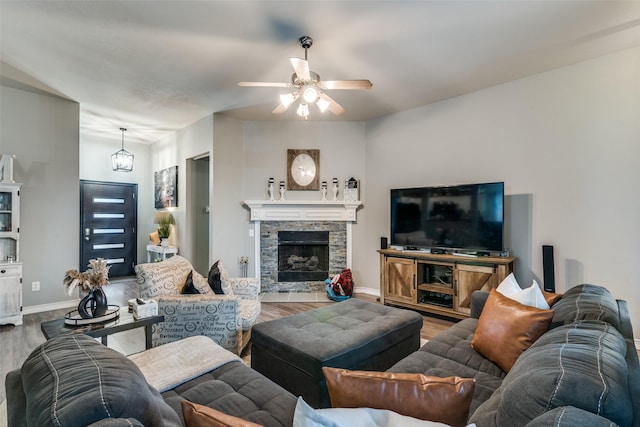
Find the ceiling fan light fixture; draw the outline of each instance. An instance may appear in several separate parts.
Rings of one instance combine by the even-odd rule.
[[[112,160],[112,167],[113,171],[131,172],[133,168],[134,155],[125,150],[124,149],[124,133],[128,129],[124,128],[119,128],[122,132],[122,148],[111,156]]]
[[[316,104],[321,112],[328,111],[337,116],[344,113],[345,109],[337,102],[322,91],[326,90],[339,89],[346,90],[356,90],[371,89],[372,83],[368,80],[344,80],[322,81],[319,75],[309,68],[307,51],[313,45],[313,39],[308,36],[302,36],[298,40],[305,52],[304,59],[295,57],[289,57],[294,72],[291,76],[291,81],[286,83],[276,82],[239,82],[238,86],[253,87],[268,87],[293,88],[293,92],[280,95],[280,103],[273,109],[272,114],[283,114],[294,103],[298,100],[297,114],[307,121],[309,116],[309,104]]]
[[[329,106],[330,104],[328,101],[323,98],[318,98],[316,105],[317,105],[321,112],[325,112]]]
[[[307,104],[303,102],[301,102],[298,107],[297,112],[298,115],[305,118],[305,121],[308,117],[309,113],[309,109]]]
[[[298,97],[298,92],[293,92],[291,93],[282,94],[281,93],[280,98],[281,103],[284,108],[288,108]]]
[[[318,92],[314,87],[310,86],[306,86],[303,90],[303,96],[304,100],[308,103],[312,103],[316,101],[318,98]]]

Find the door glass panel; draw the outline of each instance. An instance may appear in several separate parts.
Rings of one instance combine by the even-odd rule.
[[[122,199],[110,198],[101,198],[95,197],[97,198],[93,198],[93,202],[96,203],[115,204],[124,204],[126,200]]]

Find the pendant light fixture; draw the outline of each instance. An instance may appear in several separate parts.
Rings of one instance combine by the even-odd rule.
[[[124,133],[128,130],[125,128],[119,128],[122,132],[122,148],[111,156],[112,160],[112,167],[114,171],[131,172],[133,168],[134,155],[125,150],[124,149]]]

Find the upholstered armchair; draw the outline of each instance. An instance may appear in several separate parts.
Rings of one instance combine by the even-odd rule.
[[[161,262],[139,264],[135,266],[140,299],[155,299],[158,303],[158,313],[165,316],[165,320],[154,327],[152,334],[152,345],[156,346],[191,336],[202,335],[209,337],[225,349],[240,354],[251,338],[251,328],[255,324],[261,308],[259,299],[260,287],[259,279],[251,278],[230,278],[221,263],[216,263],[220,272],[221,294],[216,294],[206,278],[194,270],[190,262],[180,256],[176,255]],[[186,285],[190,285],[193,294],[181,294]],[[191,283],[187,283],[190,275]]]

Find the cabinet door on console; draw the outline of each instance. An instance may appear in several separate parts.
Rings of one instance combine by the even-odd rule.
[[[474,291],[479,290],[488,291],[498,285],[495,274],[496,270],[494,266],[482,266],[458,264],[456,268],[456,281],[457,293],[455,309],[457,312],[470,314],[470,303],[471,295]]]
[[[415,260],[411,259],[388,257],[386,262],[385,281],[385,287],[384,291],[386,297],[392,300],[399,300],[414,303],[416,302],[416,267]]]

